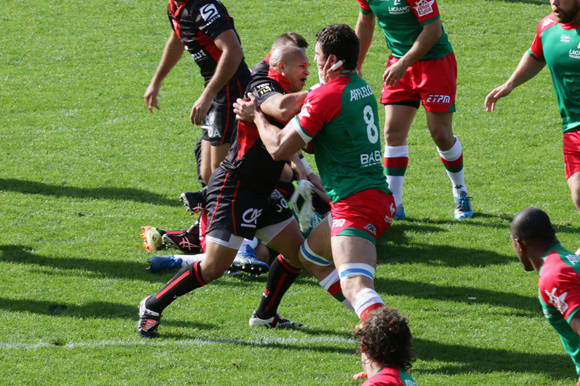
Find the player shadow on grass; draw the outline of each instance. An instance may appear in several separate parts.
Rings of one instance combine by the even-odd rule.
[[[62,258],[43,256],[32,252],[33,248],[21,245],[0,245],[0,262],[20,264],[27,264],[31,266],[30,270],[37,270],[41,275],[78,276],[78,272],[70,272],[73,271],[82,271],[83,278],[112,278],[134,280],[139,280],[151,283],[160,283],[164,284],[175,275],[176,271],[170,270],[159,273],[153,273],[146,271],[147,263],[144,258],[142,262],[128,261],[114,261],[95,259],[79,258]],[[254,284],[250,281],[217,280],[213,285],[224,286],[249,287]],[[35,267],[48,267],[56,269],[54,270],[42,270]]]
[[[452,286],[431,284],[420,281],[410,281],[397,279],[385,278],[379,276],[375,278],[375,287],[377,292],[386,294],[390,296],[401,296],[418,299],[440,300],[447,303],[452,302],[473,305],[487,304],[487,305],[510,308],[519,311],[516,313],[509,311],[510,315],[517,315],[525,317],[536,317],[538,314],[537,296],[526,296],[499,291],[461,286]],[[488,311],[491,313],[504,313],[499,309],[498,311]]]
[[[494,373],[521,373],[546,374],[554,380],[569,380],[572,385],[575,373],[573,365],[566,354],[544,354],[517,352],[501,349],[483,348],[443,343],[414,337],[414,344],[416,351],[417,357],[425,361],[452,362],[434,370],[433,368],[426,369],[414,368],[413,373],[438,374],[445,375],[479,373],[485,374]],[[563,367],[569,367],[570,371],[563,372]]]
[[[168,199],[162,195],[150,192],[145,190],[132,188],[119,188],[109,187],[87,188],[47,184],[39,182],[14,179],[6,179],[0,178],[0,191],[9,191],[26,194],[35,194],[52,196],[57,197],[65,197],[87,199],[91,198],[96,199],[104,199],[116,201],[131,201],[158,205],[173,206],[178,206],[182,204],[176,199]]]
[[[430,234],[442,232],[455,232],[438,227],[415,224],[406,222],[404,223],[396,223],[383,234],[377,241],[377,261],[378,265],[391,263],[406,264],[422,263],[442,267],[462,267],[466,266],[479,267],[485,267],[489,265],[503,265],[513,263],[515,258],[511,255],[507,256],[488,250],[466,247],[459,247],[452,245],[435,245],[410,241],[406,233],[419,234]],[[506,229],[506,245],[509,245],[509,234]],[[469,246],[469,240],[465,240],[465,244]],[[459,228],[456,232],[460,232]]]
[[[514,215],[503,213],[486,213],[474,210],[474,218],[465,219],[460,221],[446,217],[444,218],[434,217],[436,218],[426,217],[421,218],[411,216],[406,218],[404,221],[395,220],[392,226],[411,225],[425,227],[429,227],[432,229],[442,229],[434,226],[443,225],[466,226],[472,227],[475,226],[490,228],[502,228],[509,229],[511,222],[513,219]]]
[[[136,320],[138,306],[102,301],[93,301],[82,304],[37,300],[25,298],[23,299],[15,299],[0,297],[0,310],[12,312],[27,312],[42,315],[77,318],[114,319],[121,319]],[[214,329],[216,326],[196,321],[184,321],[167,319],[163,324],[172,327],[178,327],[192,329],[203,329],[207,330]]]

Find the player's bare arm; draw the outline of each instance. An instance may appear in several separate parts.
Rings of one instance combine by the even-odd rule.
[[[215,45],[222,51],[222,53],[214,74],[212,78],[197,101],[193,105],[190,117],[192,124],[197,125],[201,125],[205,120],[208,111],[211,106],[212,101],[215,96],[235,74],[239,65],[243,58],[244,54],[234,30],[227,30],[220,34],[214,41]]]
[[[355,28],[355,32],[360,41],[360,48],[357,69],[358,74],[362,77],[362,65],[372,41],[375,25],[375,17],[374,13],[366,14],[359,13],[357,23]]]
[[[442,27],[440,19],[437,19],[432,22],[424,26],[422,31],[417,38],[409,51],[395,63],[393,65],[386,69],[383,75],[383,80],[387,85],[396,86],[400,80],[405,74],[408,67],[419,60],[428,53],[430,49],[434,46],[442,35]]]
[[[280,94],[280,93],[273,95],[267,99],[261,104],[260,109],[266,114],[280,121],[284,122],[288,121],[300,112],[301,107],[308,93],[306,92],[296,92],[298,93]]]
[[[485,100],[485,107],[487,112],[493,111],[498,100],[510,94],[513,89],[533,78],[545,67],[545,63],[535,59],[534,57],[527,52],[525,52],[517,67],[506,83],[492,90],[487,96]]]
[[[181,58],[185,48],[173,30],[165,45],[161,60],[154,76],[144,95],[144,97],[147,107],[152,114],[153,112],[153,107],[160,111],[157,98],[163,80],[175,65]]]

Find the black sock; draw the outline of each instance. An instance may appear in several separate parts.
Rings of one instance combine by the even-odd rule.
[[[206,284],[202,279],[200,262],[195,262],[180,269],[178,273],[155,295],[150,297],[146,303],[146,308],[160,313],[178,297],[187,293]]]
[[[273,317],[276,313],[281,300],[285,293],[295,280],[301,271],[301,269],[295,268],[283,261],[281,255],[278,255],[272,264],[268,273],[267,284],[265,289],[259,306],[256,312],[257,316],[262,319],[267,319]]]

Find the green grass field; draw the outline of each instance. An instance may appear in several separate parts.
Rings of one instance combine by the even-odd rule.
[[[223,278],[176,301],[164,314],[157,341],[144,341],[137,336],[137,305],[144,296],[156,292],[175,272],[152,274],[145,270],[148,253],[141,247],[140,226],[154,225],[164,229],[185,229],[192,221],[177,199],[182,191],[197,190],[193,149],[201,130],[189,124],[189,110],[204,86],[194,63],[186,54],[162,85],[159,112],[148,114],[142,96],[157,66],[169,30],[165,1],[88,0],[83,2],[1,0],[0,5],[0,307],[0,385],[141,385],[145,384],[252,385],[361,385],[349,377],[361,369],[351,332],[358,319],[334,300],[305,272],[287,294],[280,308],[282,315],[306,324],[298,331],[275,331],[247,328],[247,321],[259,301],[266,278]],[[378,241],[377,289],[387,304],[409,315],[418,359],[411,373],[419,385],[575,385],[575,370],[557,335],[544,319],[537,298],[537,276],[523,271],[509,244],[509,223],[517,211],[532,205],[548,211],[564,246],[574,251],[579,247],[580,218],[572,203],[564,177],[561,125],[548,70],[500,101],[496,112],[485,113],[482,102],[489,91],[507,79],[531,43],[538,21],[550,12],[547,0],[439,0],[443,23],[453,45],[459,66],[458,110],[453,126],[464,147],[466,178],[476,215],[472,220],[454,222],[451,186],[426,128],[424,112],[420,109],[409,138],[410,156],[404,195],[408,221],[395,223]],[[347,23],[354,27],[358,10],[356,1],[223,0],[236,22],[249,65],[265,56],[275,36],[292,29],[313,43],[315,33],[329,23]],[[362,71],[377,95],[388,52],[379,28]],[[317,82],[315,68],[308,85]]]

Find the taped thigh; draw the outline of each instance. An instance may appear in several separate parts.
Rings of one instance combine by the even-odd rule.
[[[308,244],[308,240],[306,240],[300,248],[301,251],[304,258],[308,261],[316,265],[321,266],[328,266],[332,264],[332,261],[327,261],[324,257],[319,255],[312,251]]]

